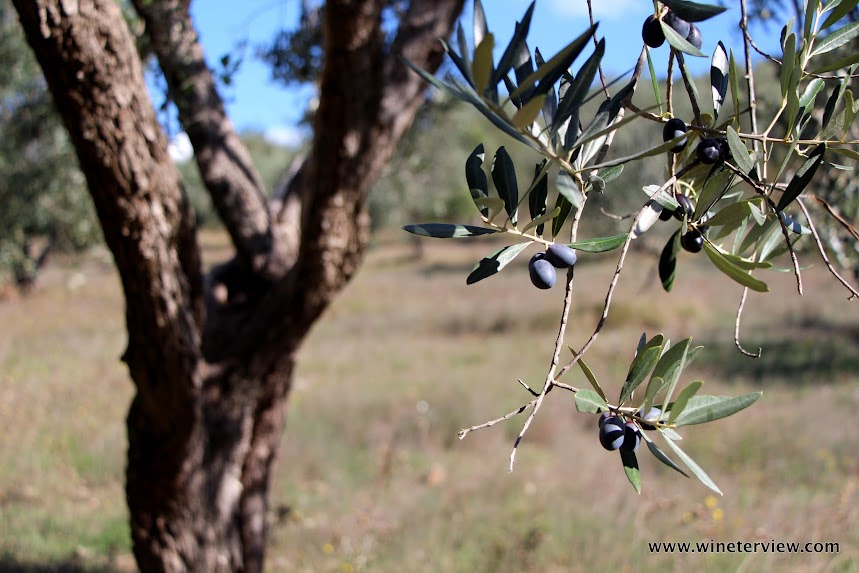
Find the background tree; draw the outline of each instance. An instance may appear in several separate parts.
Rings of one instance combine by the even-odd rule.
[[[31,286],[51,252],[80,250],[98,240],[99,233],[93,210],[71,145],[53,106],[36,62],[17,23],[10,2],[0,0],[0,206],[0,284],[11,281],[24,288]]]
[[[105,0],[90,0],[72,4],[51,0],[13,1],[73,144],[124,287],[129,341],[124,357],[137,391],[128,414],[127,496],[135,556],[142,571],[262,571],[265,544],[267,493],[297,352],[310,328],[360,265],[368,237],[366,195],[423,100],[424,84],[399,61],[400,55],[432,71],[443,57],[437,38],[447,36],[462,7],[462,0],[413,0],[403,11],[393,36],[384,36],[381,0],[339,0],[327,2],[323,10],[324,61],[311,150],[282,195],[269,202],[246,150],[227,117],[192,23],[187,0],[135,1],[196,156],[202,178],[236,248],[236,257],[203,276],[193,214],[146,90],[140,59],[118,4]]]

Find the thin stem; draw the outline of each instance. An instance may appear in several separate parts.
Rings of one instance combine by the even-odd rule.
[[[647,208],[643,207],[638,212],[634,218],[625,242],[622,248],[615,272],[609,285],[606,296],[603,311],[596,327],[588,340],[568,363],[563,366],[555,378],[557,380],[574,366],[597,338],[603,327],[607,319],[612,298],[617,285],[632,238],[632,232],[646,209]],[[673,178],[668,181],[673,184]],[[668,183],[662,187],[667,187]]]
[[[458,432],[458,436],[460,440],[464,439],[467,434],[471,432],[493,426],[501,422],[511,418],[521,413],[536,402],[536,399],[530,402],[503,416],[494,420],[489,421],[482,424],[463,429]]]
[[[761,356],[762,350],[759,346],[757,353],[752,353],[744,349],[739,341],[740,323],[748,292],[748,287],[744,287],[735,320],[734,341],[735,345],[742,354],[754,358],[758,358]]]
[[[611,96],[609,91],[607,81],[601,63],[598,67],[601,82],[606,98],[610,98]],[[593,27],[595,23],[592,6],[592,0],[587,0],[587,4],[590,26]],[[596,48],[598,45],[598,41],[595,28],[593,34],[593,42]]]
[[[567,275],[566,288],[562,312],[554,349],[550,364],[542,390],[535,400],[531,411],[514,443],[509,459],[508,471],[512,473],[518,447],[539,410],[546,395],[551,389],[554,383],[555,371],[559,362],[566,332],[574,287],[574,274],[575,266],[569,268]],[[588,197],[584,192],[584,185],[580,184],[584,199],[583,203],[576,212],[571,228],[570,242],[576,242],[578,227]],[[608,147],[604,147],[599,153],[603,154]]]
[[[802,200],[797,199],[797,203],[805,216],[821,256],[829,271],[843,286],[849,290],[851,294],[848,300],[859,298],[859,293],[856,288],[850,284],[835,270],[828,257],[821,239],[807,209]]]
[[[754,75],[751,56],[751,37],[748,30],[748,21],[747,4],[746,0],[741,0],[741,16],[740,27],[743,33],[744,42],[745,62],[747,85],[747,93],[749,101],[749,113],[752,133],[757,135],[758,131],[757,115],[756,111],[757,105],[755,93]],[[759,156],[760,174],[765,181],[766,177],[766,162],[762,156]],[[757,157],[760,150],[760,145],[757,140],[753,140],[753,148]]]

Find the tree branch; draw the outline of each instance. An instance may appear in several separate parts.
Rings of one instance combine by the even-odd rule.
[[[300,339],[358,268],[369,237],[369,218],[364,205],[371,185],[376,180],[424,98],[425,84],[421,78],[410,71],[400,58],[405,58],[433,73],[442,61],[443,51],[438,39],[449,35],[464,0],[416,0],[411,2],[391,47],[385,48],[381,15],[384,2],[380,0],[333,0],[325,4],[323,15],[326,60],[320,77],[319,105],[314,118],[314,142],[307,158],[291,180],[289,194],[298,193],[301,205],[301,239],[296,264],[271,291],[245,327],[246,335],[238,337],[242,355],[260,343],[259,335],[265,333],[266,343],[282,352],[284,337],[288,346]]]
[[[133,0],[136,11],[143,19],[173,100],[177,107],[181,123],[194,149],[194,155],[203,181],[212,198],[214,205],[232,238],[237,254],[243,265],[255,272],[267,270],[274,247],[268,212],[264,197],[264,187],[247,151],[227,116],[212,73],[208,67],[189,12],[189,2],[181,0]]]
[[[26,37],[46,74],[48,86],[73,143],[124,288],[129,339],[124,357],[138,390],[137,406],[148,412],[169,411],[183,414],[179,417],[152,416],[153,430],[171,440],[181,440],[181,435],[190,431],[199,380],[198,342],[202,300],[199,250],[194,233],[195,223],[177,171],[168,154],[166,137],[157,122],[133,40],[116,2],[109,0],[81,0],[75,4],[57,0],[14,0]]]

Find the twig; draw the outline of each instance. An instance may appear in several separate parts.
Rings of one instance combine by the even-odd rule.
[[[760,358],[762,350],[759,346],[757,353],[752,353],[744,349],[739,340],[740,323],[748,292],[748,287],[744,287],[735,320],[734,341],[735,345],[742,354],[754,358]]]
[[[459,439],[461,440],[470,432],[493,426],[512,417],[521,413],[530,406],[534,405],[537,400],[536,399],[501,417],[482,424],[463,429],[458,432]]]
[[[845,228],[858,242],[859,240],[859,233],[853,225],[834,210],[830,204],[825,200],[817,195],[809,194],[809,197],[813,199],[825,209],[829,215]]]
[[[596,339],[601,331],[607,319],[612,297],[617,285],[624,262],[632,240],[632,232],[645,210],[645,206],[641,208],[634,218],[625,242],[622,248],[615,272],[609,285],[606,296],[603,311],[596,327],[588,340],[569,362],[562,367],[555,379],[557,380],[573,367],[579,360],[582,355],[586,352]],[[670,184],[673,184],[676,177],[669,179]],[[667,187],[669,183],[666,183],[663,188]]]
[[[751,37],[748,30],[748,23],[747,4],[746,0],[741,0],[741,16],[740,27],[743,33],[744,42],[745,62],[747,85],[747,93],[749,100],[749,113],[751,124],[751,130],[753,134],[758,134],[758,127],[756,109],[757,105],[755,93],[754,80],[750,46],[751,42]],[[761,170],[759,174],[762,179],[766,180],[766,162],[762,156],[759,156]],[[757,156],[760,149],[759,143],[753,139],[753,149]]]
[[[828,257],[821,239],[806,207],[800,199],[797,199],[797,203],[805,216],[820,253],[824,262],[832,275],[844,286],[849,290],[851,294],[848,300],[859,298],[859,293],[856,288],[850,284],[835,270]]]
[[[508,471],[512,473],[518,447],[541,406],[546,395],[551,389],[554,383],[556,369],[559,362],[567,327],[569,314],[572,304],[572,296],[574,288],[574,275],[575,265],[568,270],[563,308],[554,350],[544,385],[542,390],[533,402],[534,406],[524,424],[514,443],[509,459]],[[584,195],[583,203],[576,212],[571,227],[571,242],[575,242],[577,235],[578,227],[588,196]],[[599,152],[603,155],[607,150],[607,144]]]
[[[729,162],[725,162],[724,166],[739,176],[747,183],[764,199],[775,214],[786,243],[787,248],[794,268],[794,274],[796,279],[798,295],[803,296],[803,287],[800,268],[797,257],[790,238],[788,229],[778,211],[775,204],[766,192],[762,184],[756,181],[740,170]]]
[[[539,395],[536,391],[530,388],[525,382],[520,379],[518,379],[519,384],[521,385],[530,393],[535,397]]]
[[[598,68],[601,82],[606,98],[610,98],[611,96],[609,91],[607,82],[601,62]],[[591,0],[587,0],[587,5],[590,25],[593,29],[595,23],[593,15],[592,4]],[[593,30],[593,41],[596,48],[598,46],[598,42],[596,33],[596,29]]]

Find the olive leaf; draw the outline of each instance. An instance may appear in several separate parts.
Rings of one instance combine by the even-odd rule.
[[[761,397],[762,392],[755,392],[735,397],[703,395],[690,398],[683,412],[678,415],[674,421],[676,426],[699,424],[708,422],[729,416],[748,407]]]
[[[584,413],[598,413],[602,411],[608,410],[608,404],[601,396],[592,390],[584,389],[579,389],[575,395],[575,403],[577,411]]]
[[[497,251],[488,257],[483,258],[475,267],[466,279],[466,284],[470,285],[498,273],[518,255],[524,249],[532,243],[526,242],[507,246]]]
[[[422,224],[405,225],[403,229],[408,232],[416,235],[437,238],[457,238],[472,237],[496,233],[496,230],[488,228],[467,225],[436,223],[426,223]]]
[[[643,433],[642,436],[649,450],[659,461],[688,478],[689,476],[672,460],[665,454],[661,450],[647,435]]]
[[[658,273],[663,287],[666,292],[671,292],[676,275],[677,254],[679,253],[681,247],[680,238],[680,230],[677,230],[671,237],[666,244],[661,253],[658,265]]]
[[[641,492],[641,486],[640,471],[635,453],[632,451],[627,451],[621,450],[620,455],[625,473],[630,483],[639,495]]]

